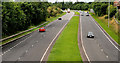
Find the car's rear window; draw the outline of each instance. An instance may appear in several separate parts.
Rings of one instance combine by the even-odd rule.
[[[89,32],[89,34],[92,34],[92,32]]]
[[[40,29],[45,29],[43,28],[42,28]]]

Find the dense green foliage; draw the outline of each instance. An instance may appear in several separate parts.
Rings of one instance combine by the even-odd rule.
[[[61,13],[62,13],[61,10],[62,9],[64,10],[70,8],[72,10],[88,10],[93,9],[96,15],[98,16],[102,16],[108,14],[108,10],[109,6],[108,7],[108,2],[88,2],[90,3],[78,2],[73,3],[71,2],[56,2],[52,4],[53,3],[43,2],[2,2],[2,8],[3,6],[2,13],[2,25],[3,23],[2,28],[3,28],[2,31],[3,31],[2,35],[5,36],[7,35],[8,36],[12,34],[17,33],[19,31],[25,30],[29,28],[29,26],[33,25],[37,25],[41,23],[41,21],[46,21],[46,18],[49,18],[51,16],[55,16]],[[118,11],[117,13],[116,7],[113,6],[113,2],[111,2],[110,9],[110,13],[109,15],[111,19],[114,15],[120,20],[120,16],[118,16]]]
[[[41,23],[42,21],[46,21],[46,17],[47,18],[51,16],[56,16],[58,14],[62,13],[60,8],[56,7],[58,6],[53,6],[53,5],[52,3],[44,2],[2,2],[2,9],[3,7],[2,12],[2,33],[3,37],[6,36],[8,36],[18,32],[21,31],[28,29],[29,27],[33,25],[37,25]],[[52,8],[52,12],[48,12],[48,8],[50,7]]]
[[[119,45],[120,43],[118,39],[120,39],[120,37],[118,37],[118,32],[117,34],[111,26],[114,24],[110,24],[109,27],[108,27],[103,19],[99,19],[99,17],[91,13],[90,12],[91,16],[100,24],[100,26],[112,37]]]
[[[118,19],[119,20],[120,20],[120,16],[118,12],[115,14],[116,19],[117,17]]]
[[[108,6],[107,12],[108,14],[108,9],[110,9],[110,13],[109,14],[111,19],[115,14],[116,12],[116,7],[112,6],[114,5],[109,5],[111,6]]]
[[[95,12],[97,16],[101,16],[105,15],[107,10],[108,4],[109,3],[103,3],[99,2],[101,3],[95,2],[94,3],[93,2],[91,6],[93,7],[91,7]]]
[[[26,23],[27,25],[26,20],[26,14],[25,16],[23,9],[22,11],[20,5],[19,7],[17,3],[12,2],[10,3],[3,3],[3,4],[2,8],[3,6],[2,13],[2,28],[3,34],[8,34],[8,36],[10,32],[11,33],[18,31],[16,30],[21,30],[25,29]]]
[[[48,17],[52,16],[56,16],[59,12],[59,14],[62,13],[61,9],[55,6],[50,6],[47,8],[48,16]]]
[[[109,3],[107,2],[88,2],[90,3],[78,2],[73,3],[71,2],[57,2],[53,4],[57,6],[58,6],[62,9],[64,10],[65,9],[71,8],[69,9],[74,10],[89,10],[90,12],[90,8],[91,10],[92,8],[97,16],[102,16],[108,14],[109,4],[108,6]],[[110,10],[110,14],[109,15],[111,19],[115,14],[116,12],[116,8],[117,7],[113,6],[113,2],[110,2]]]
[[[70,2],[55,2],[54,5],[58,6],[62,9],[64,10],[69,8],[73,10],[88,10],[89,6],[89,3],[79,2],[74,3]]]

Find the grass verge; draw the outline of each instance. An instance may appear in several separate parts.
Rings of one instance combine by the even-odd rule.
[[[80,55],[80,52],[78,46],[77,36],[78,34],[77,35],[78,31],[79,20],[79,16],[74,16],[70,21],[65,28],[56,41],[56,42],[52,49],[48,58],[48,62],[49,63],[49,61],[80,61],[80,63],[82,63],[82,59]]]
[[[39,27],[32,30],[21,34],[11,38],[4,41],[0,42],[0,45],[2,45],[9,42],[10,41],[20,37],[32,32],[39,29],[39,28]],[[64,13],[60,14],[55,17],[53,17],[47,18],[47,21],[50,21],[44,25],[43,26],[44,26],[51,22],[55,20],[59,17],[60,17],[66,14],[67,13]],[[31,28],[37,27],[35,26],[30,26],[29,30]],[[42,24],[43,23],[42,21],[41,25]],[[43,27],[41,26],[39,26],[41,27]]]
[[[66,14],[66,12],[65,12],[61,14],[60,14],[55,17],[46,18],[48,19],[46,20],[52,22],[53,21]]]
[[[100,25],[112,38],[120,45],[119,40],[118,42],[118,38],[119,38],[117,34],[114,34],[116,33],[109,28],[108,27],[105,23],[104,24],[100,18],[99,20],[99,17],[91,13],[90,12],[91,15]]]
[[[75,15],[80,15],[80,13],[79,12],[75,12]]]

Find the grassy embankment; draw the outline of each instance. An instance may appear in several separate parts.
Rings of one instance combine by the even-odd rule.
[[[52,49],[48,58],[48,62],[49,63],[49,61],[79,61],[79,63],[82,63],[82,59],[80,55],[80,52],[78,46],[77,36],[78,34],[77,35],[78,31],[79,20],[79,16],[74,16],[67,25],[60,35],[56,41],[56,42]]]
[[[12,40],[22,36],[32,32],[33,31],[40,29],[38,28],[40,27],[37,28],[36,28],[32,30],[21,34],[16,36],[4,41],[1,43],[0,44],[1,45],[7,43]],[[58,15],[55,17],[46,18],[48,19],[45,21],[50,21],[44,25],[43,26],[44,26],[53,21],[57,19],[57,18],[62,16],[66,14],[67,13],[63,13]],[[27,29],[30,29],[35,27],[37,26],[31,26]],[[44,23],[43,21],[41,24]],[[41,25],[40,28],[41,27],[42,27]]]
[[[118,37],[118,27],[118,23],[117,25],[113,18],[111,18],[109,22],[110,23],[108,28],[108,19],[105,19],[103,15],[103,17],[99,17],[92,13],[90,13],[92,17],[96,20],[107,33],[119,44],[120,44],[120,41],[119,43],[118,38],[120,39],[120,37]]]

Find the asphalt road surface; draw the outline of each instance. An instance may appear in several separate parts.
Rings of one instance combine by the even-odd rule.
[[[34,32],[30,35],[26,37],[22,38],[18,41],[16,41],[13,43],[9,45],[3,46],[3,48],[2,53],[3,51],[2,60],[5,61],[40,61],[48,46],[54,38],[56,35],[60,30],[67,22],[68,21],[70,20],[70,16],[71,17],[75,14],[72,12],[70,13],[65,14],[67,15],[62,16],[62,19],[64,20],[56,20],[53,22],[47,25],[46,30],[46,32],[38,32],[38,30]]]
[[[93,62],[98,61],[98,62],[95,63],[98,63],[99,61],[103,61],[103,62],[108,63],[110,62],[106,62],[105,61],[111,61],[111,62],[114,61],[118,61],[118,55],[119,51],[108,39],[98,27],[95,23],[91,18],[90,16],[86,16],[85,14],[87,13],[84,13],[84,15],[85,16],[80,16],[81,23],[81,27],[82,31],[81,32],[82,34],[81,35],[84,48],[84,49],[89,60],[90,61],[95,61]],[[93,33],[95,37],[96,38],[87,38],[87,34],[89,31],[93,32]]]

